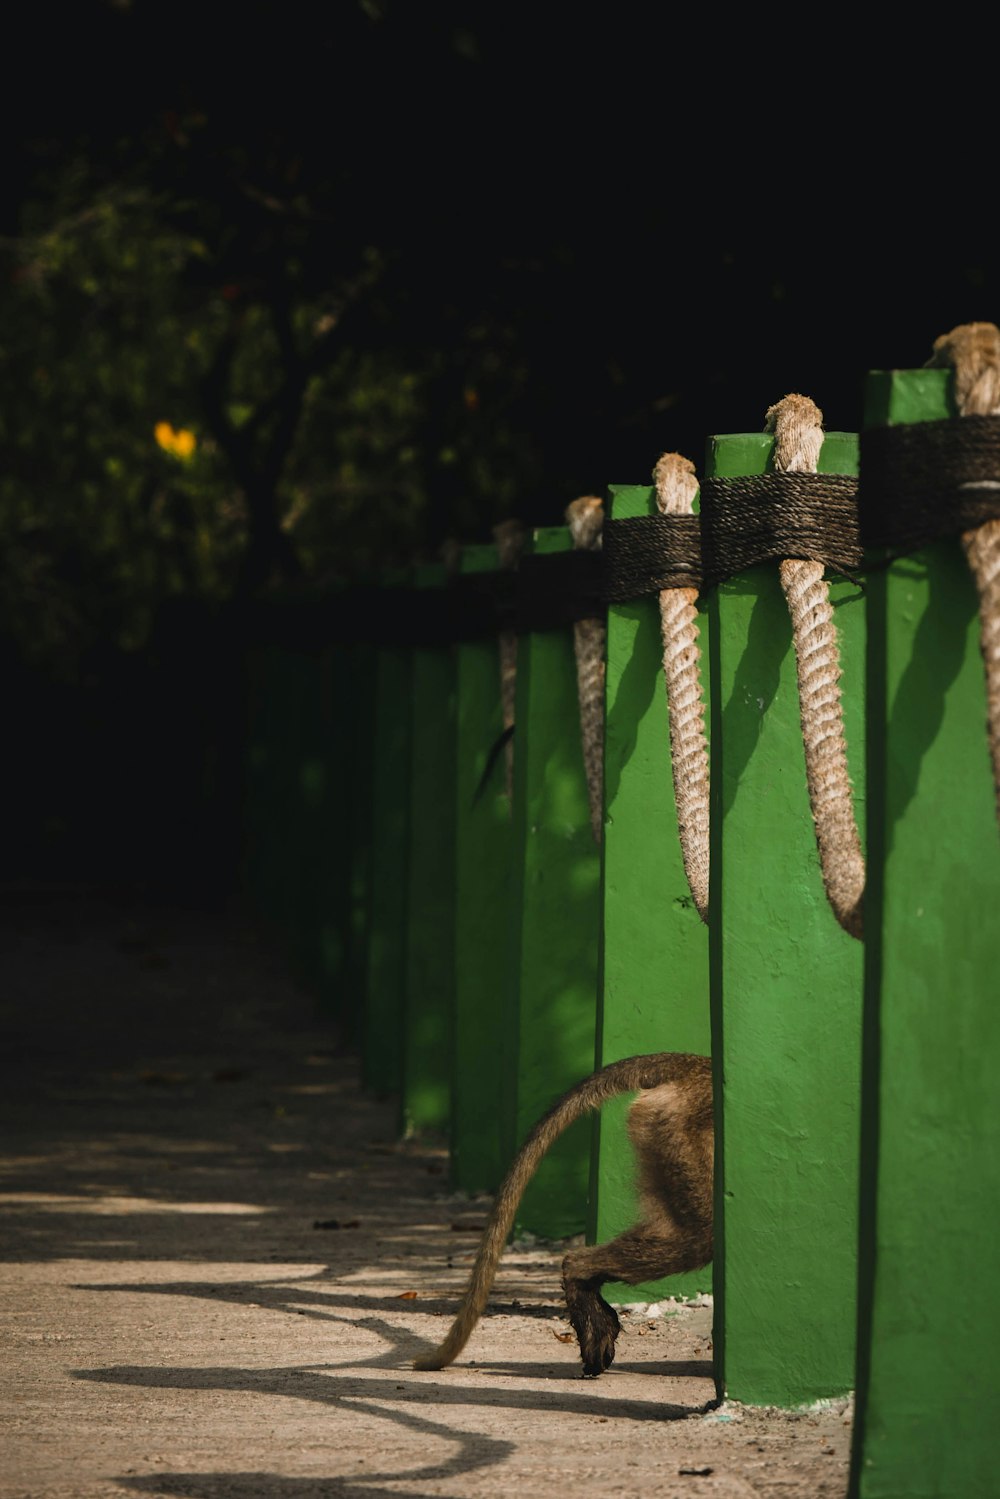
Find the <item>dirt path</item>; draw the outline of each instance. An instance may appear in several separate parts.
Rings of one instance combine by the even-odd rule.
[[[440,1374],[416,1374],[411,1357],[443,1332],[470,1261],[486,1205],[448,1194],[442,1151],[394,1141],[392,1108],[360,1093],[354,1059],[337,1055],[334,1036],[282,970],[237,922],[117,900],[7,892],[0,902],[0,1010],[4,1031],[0,1135],[2,1385],[0,1389],[0,1494],[5,1499],[88,1499],[183,1495],[206,1499],[371,1499],[431,1495],[528,1499],[560,1493],[841,1499],[845,1489],[851,1415],[841,1407],[799,1415],[713,1407],[710,1307],[627,1317],[612,1372],[584,1381],[559,1298],[556,1247],[509,1249],[490,1308],[458,1365]]]

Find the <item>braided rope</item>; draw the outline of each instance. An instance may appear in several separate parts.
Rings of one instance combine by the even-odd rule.
[[[504,749],[505,757],[505,794],[510,808],[513,799],[514,747],[512,731],[514,726],[517,670],[517,633],[511,629],[498,632],[498,647],[502,725],[504,733],[508,736]],[[524,544],[526,533],[520,521],[510,519],[494,525],[492,533],[497,550],[498,562],[501,569],[510,570],[515,567]]]
[[[994,782],[996,813],[1000,822],[1000,520],[994,519],[962,534],[962,543],[979,595],[980,645],[986,676],[988,737]],[[986,322],[960,325],[936,339],[928,367],[952,367],[955,373],[955,397],[960,416],[1000,415],[1000,329]]]
[[[849,934],[861,940],[863,934],[862,904],[865,882],[864,858],[854,812],[843,725],[838,638],[822,562],[787,558],[780,563],[780,577],[792,623],[808,790],[824,886],[836,919]],[[775,434],[773,465],[778,471],[815,473],[823,440],[822,413],[809,398],[793,393],[767,410],[764,429]]]
[[[979,597],[980,613],[980,646],[986,675],[988,738],[993,772],[997,817],[1000,822],[1000,520],[990,520],[975,530],[963,534],[962,541],[968,563],[974,577]]]
[[[600,844],[603,830],[603,781],[606,627],[602,620],[588,618],[574,622],[574,643],[582,750],[588,793],[591,828],[595,842]],[[598,551],[602,545],[603,505],[599,496],[583,496],[570,503],[564,514],[576,550]]]
[[[661,589],[659,595],[663,665],[667,699],[674,795],[684,869],[695,906],[703,922],[708,920],[709,896],[709,767],[701,683],[701,662],[697,613],[698,588],[684,587]],[[692,461],[676,453],[663,453],[653,471],[658,507],[662,514],[690,515],[699,486]]]

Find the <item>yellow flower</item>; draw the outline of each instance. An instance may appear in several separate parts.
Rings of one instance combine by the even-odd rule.
[[[179,459],[186,460],[192,456],[196,447],[196,438],[194,433],[187,429],[174,429],[170,423],[161,421],[154,426],[154,438],[161,449]]]

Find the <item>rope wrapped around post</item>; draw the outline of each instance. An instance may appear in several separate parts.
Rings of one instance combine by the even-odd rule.
[[[961,534],[961,542],[978,591],[980,620],[980,645],[985,671],[987,695],[987,722],[997,816],[1000,821],[1000,519],[990,519]],[[1000,416],[1000,331],[994,323],[974,323],[959,325],[936,339],[926,367],[953,368],[955,379],[955,399],[959,416]],[[1000,488],[1000,480],[981,480],[962,487]]]
[[[704,722],[697,609],[698,587],[680,586],[661,589],[658,593],[675,802],[684,869],[695,906],[702,920],[707,922],[709,903],[709,764]],[[678,453],[662,453],[653,471],[658,510],[665,515],[691,515],[699,487],[693,462]]]
[[[824,885],[831,908],[844,931],[861,940],[863,934],[864,858],[855,818],[844,734],[840,679],[839,647],[823,562],[792,558],[780,560],[780,578],[792,621],[808,789]],[[764,430],[774,434],[773,468],[779,472],[816,473],[823,440],[822,413],[810,398],[791,393],[767,410]]]
[[[588,793],[591,828],[595,842],[600,844],[603,830],[603,774],[606,625],[602,619],[585,618],[574,621],[574,641],[582,750]],[[576,550],[597,551],[601,549],[604,514],[602,500],[595,495],[580,496],[566,507],[565,518]]]
[[[517,666],[517,633],[510,628],[498,632],[498,647],[502,728],[505,739],[505,794],[510,806],[513,798],[514,755],[513,732],[514,728]],[[509,519],[496,524],[492,530],[500,568],[509,571],[515,568],[526,538],[526,531],[521,522],[515,519]]]

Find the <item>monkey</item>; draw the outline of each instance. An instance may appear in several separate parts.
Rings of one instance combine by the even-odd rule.
[[[530,1131],[497,1192],[459,1308],[449,1332],[437,1348],[413,1360],[415,1370],[441,1370],[462,1351],[486,1305],[500,1258],[524,1190],[553,1141],[576,1119],[623,1093],[638,1091],[628,1114],[628,1131],[635,1158],[641,1209],[640,1221],[607,1243],[570,1250],[562,1261],[562,1286],[569,1318],[578,1340],[584,1376],[594,1378],[610,1367],[620,1329],[618,1315],[600,1294],[601,1285],[610,1280],[634,1284],[704,1267],[712,1260],[714,1133],[711,1060],[683,1052],[630,1056],[602,1067],[564,1093]]]

